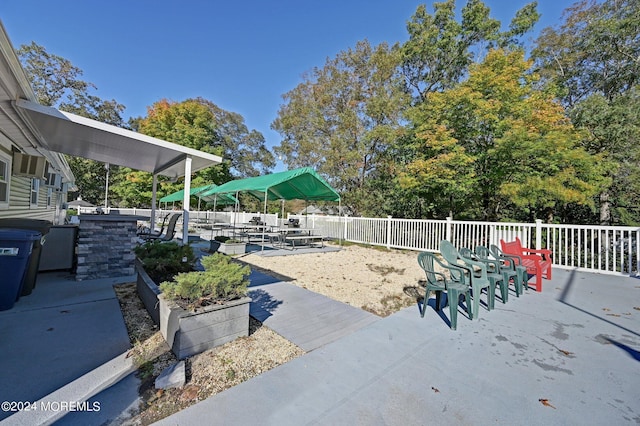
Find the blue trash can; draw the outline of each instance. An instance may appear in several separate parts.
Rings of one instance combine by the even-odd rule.
[[[0,311],[11,309],[20,295],[33,247],[35,242],[41,239],[42,234],[36,231],[6,228],[0,228]]]

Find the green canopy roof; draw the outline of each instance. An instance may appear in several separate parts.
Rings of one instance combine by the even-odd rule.
[[[193,196],[197,196],[204,199],[201,194],[207,191],[212,190],[219,186],[212,184],[191,188],[190,193]],[[182,201],[184,196],[184,189],[183,189],[176,192],[163,197],[158,201],[162,202],[169,202]],[[221,205],[231,204],[235,204],[237,200],[235,197],[229,194],[224,194],[224,196],[218,197],[217,203]]]
[[[277,200],[281,199],[288,200],[298,199],[307,200],[317,200],[340,201],[340,195],[321,177],[311,168],[306,167],[293,170],[231,181],[210,190],[201,193],[200,195],[204,200],[213,199],[214,194],[227,194],[241,192],[247,192],[259,199],[264,199],[266,193],[269,200]]]

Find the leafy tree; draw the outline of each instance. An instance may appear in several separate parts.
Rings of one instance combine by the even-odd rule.
[[[404,186],[420,192],[428,200],[434,200],[434,205],[448,205],[450,210],[487,220],[499,220],[506,205],[511,205],[528,214],[531,219],[541,216],[551,221],[556,208],[568,203],[589,204],[592,196],[602,183],[601,171],[597,164],[600,159],[590,155],[578,146],[580,137],[564,114],[563,108],[553,100],[553,93],[536,90],[537,75],[529,73],[530,62],[525,61],[521,51],[508,52],[495,50],[489,52],[484,62],[471,66],[468,80],[449,90],[429,94],[424,103],[411,110],[408,114],[415,126],[415,156],[401,175],[401,181]]]
[[[638,119],[638,81],[640,74],[640,4],[633,0],[607,0],[601,3],[582,1],[565,10],[565,22],[558,28],[546,28],[536,42],[534,53],[541,75],[561,89],[559,94],[575,126],[586,130],[582,144],[590,153],[603,155],[615,165],[609,169],[611,184],[598,195],[599,211],[598,221],[602,224],[619,223],[639,223],[640,213],[637,209],[640,191],[638,171],[640,163],[640,125]]]
[[[241,115],[223,110],[212,102],[201,98],[186,100],[182,102],[171,102],[164,100],[155,103],[148,111],[148,116],[138,121],[138,130],[142,133],[203,151],[222,156],[228,163],[225,173],[231,172],[241,177],[255,176],[266,172],[276,164],[273,155],[266,147],[264,137],[258,132],[254,130],[248,130]],[[230,175],[218,177],[223,181],[230,180]]]
[[[311,166],[328,178],[329,182],[341,192],[345,203],[358,211],[361,203],[355,193],[362,190],[380,163],[381,157],[392,143],[402,135],[401,113],[409,100],[402,87],[400,76],[396,72],[399,62],[397,46],[390,47],[385,43],[373,48],[367,40],[358,42],[355,48],[339,53],[336,58],[327,60],[323,68],[316,68],[304,78],[303,83],[284,95],[284,102],[272,127],[284,137],[281,143],[275,150],[289,167]]]
[[[529,3],[517,12],[506,32],[500,32],[501,22],[490,17],[490,10],[481,0],[470,0],[462,9],[462,22],[457,22],[455,16],[455,0],[449,0],[439,3],[435,3],[433,16],[428,13],[425,5],[420,5],[406,26],[410,39],[401,47],[402,69],[407,85],[419,102],[423,101],[430,92],[445,90],[454,86],[466,75],[469,66],[474,62],[474,57],[482,52],[482,46],[493,47],[515,47],[519,45],[519,37],[531,30],[539,18],[536,8],[537,2]]]
[[[192,180],[192,187],[213,183],[220,184],[232,179],[232,171],[243,177],[256,175],[265,172],[275,165],[273,155],[266,149],[263,136],[258,131],[248,131],[241,115],[223,110],[211,102],[201,98],[195,98],[181,102],[159,101],[149,108],[147,117],[138,118],[131,121],[132,125],[141,133],[202,151],[222,156],[226,161],[222,164],[196,172]],[[112,188],[126,204],[139,205],[150,205],[152,189],[152,176],[147,173],[128,170],[122,186]],[[158,199],[183,188],[182,180],[174,182],[159,176]]]
[[[81,69],[75,66],[67,59],[47,52],[44,47],[33,42],[29,45],[22,45],[17,52],[26,73],[30,81],[39,103],[46,106],[50,106],[85,117],[121,127],[125,126],[121,116],[125,107],[114,100],[106,101],[90,93],[96,89],[95,85],[80,79],[83,73]],[[70,194],[71,197],[81,196],[85,200],[98,205],[103,204],[106,181],[106,172],[104,164],[93,160],[68,156],[67,160],[76,180],[79,192]],[[117,184],[120,179],[118,166],[111,166],[110,183]]]

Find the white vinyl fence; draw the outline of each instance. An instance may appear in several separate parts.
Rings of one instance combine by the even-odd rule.
[[[544,224],[539,220],[534,223],[514,223],[444,220],[425,220],[413,219],[348,217],[309,215],[290,215],[282,221],[277,214],[233,212],[189,211],[189,222],[195,227],[202,223],[224,222],[229,223],[247,223],[254,217],[259,217],[269,225],[277,225],[290,218],[298,218],[302,226],[314,229],[319,233],[332,239],[399,249],[438,252],[440,240],[450,240],[457,248],[466,247],[472,249],[479,245],[488,246],[494,244],[500,247],[500,240],[511,241],[517,236],[526,247],[551,249],[554,267],[574,268],[603,273],[640,275],[640,227]],[[150,216],[150,209],[110,209],[117,213]],[[156,217],[160,222],[170,210],[157,210]]]
[[[488,246],[494,244],[500,247],[500,240],[511,241],[517,236],[526,247],[551,249],[554,266],[571,269],[576,268],[603,273],[640,275],[640,228],[612,226],[546,224],[539,220],[534,223],[511,223],[458,221],[450,219],[444,220],[423,220],[387,218],[376,218],[290,215],[289,218],[297,218],[304,224],[333,239],[340,239],[352,242],[409,250],[438,252],[440,240],[450,240],[457,248],[466,247],[472,249],[479,245]]]

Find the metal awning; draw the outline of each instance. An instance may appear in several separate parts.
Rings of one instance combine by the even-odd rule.
[[[41,142],[46,149],[52,151],[112,164],[175,178],[184,176],[186,158],[191,157],[191,173],[223,162],[221,157],[131,131],[42,105],[26,100],[20,99],[16,101],[16,106],[34,123]]]

